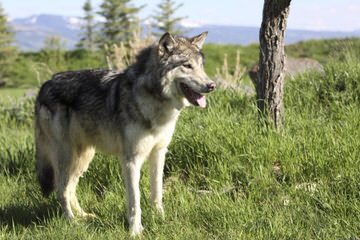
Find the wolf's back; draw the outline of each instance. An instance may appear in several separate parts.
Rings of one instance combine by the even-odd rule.
[[[38,106],[43,105],[49,108],[52,112],[54,108],[60,104],[74,109],[80,107],[77,105],[81,104],[85,97],[99,97],[99,95],[103,95],[106,89],[106,83],[103,82],[104,77],[109,73],[109,70],[83,70],[79,71],[68,71],[55,74],[52,79],[44,83],[41,88],[38,95],[36,102]]]

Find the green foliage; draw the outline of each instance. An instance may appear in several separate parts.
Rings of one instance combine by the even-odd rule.
[[[89,51],[94,51],[95,49],[95,34],[94,30],[95,30],[94,16],[93,9],[91,4],[91,0],[86,0],[85,4],[84,4],[83,8],[85,15],[83,18],[85,24],[82,27],[83,32],[82,35],[83,35],[79,42],[77,46],[79,48],[85,49]]]
[[[85,50],[80,50],[67,51],[65,54],[66,68],[71,70],[82,69],[101,68],[105,68],[107,67],[104,54],[101,52],[92,52]]]
[[[320,63],[325,64],[331,59],[341,60],[344,52],[351,52],[356,55],[360,56],[360,38],[349,38],[347,39],[333,39],[317,40],[313,40],[305,41],[290,45],[286,46],[286,53],[293,57],[298,57],[313,58],[319,61]]]
[[[8,69],[9,77],[7,82],[7,86],[10,87],[29,87],[36,86],[38,85],[37,76],[34,66],[34,61],[28,55],[28,54],[19,53],[17,60],[13,64],[9,65]],[[41,55],[38,52],[37,55]]]
[[[13,31],[12,30],[8,23],[8,21],[0,2],[0,80],[7,81],[10,74],[8,68],[15,60],[16,58],[16,48],[12,45],[14,41]]]
[[[310,73],[285,82],[285,111],[286,123],[281,133],[257,126],[258,122],[255,98],[250,98],[233,91],[218,90],[208,96],[209,106],[205,110],[194,107],[184,110],[177,125],[175,134],[169,149],[165,170],[164,202],[166,214],[163,220],[149,204],[149,175],[146,163],[141,181],[142,214],[145,229],[143,239],[356,239],[360,234],[359,220],[360,216],[359,186],[360,178],[360,133],[359,129],[360,109],[360,78],[359,55],[345,52],[337,56],[343,61],[331,60],[324,66],[324,73]],[[92,221],[79,220],[75,223],[68,223],[62,214],[54,193],[48,200],[41,196],[34,171],[34,143],[31,116],[33,112],[33,99],[0,104],[0,190],[2,194],[0,205],[0,239],[128,239],[125,205],[125,194],[118,159],[97,153],[88,171],[80,181],[78,192],[80,201],[84,208],[97,214],[98,218]],[[244,61],[251,62],[250,54],[248,60],[244,52]],[[86,52],[72,52],[77,56]]]
[[[3,106],[8,106],[12,103],[17,101],[20,98],[26,94],[26,90],[25,89],[17,88],[0,88],[0,105]]]
[[[245,46],[237,45],[227,45],[205,44],[203,50],[205,57],[205,67],[206,71],[210,76],[214,76],[216,72],[216,69],[223,65],[224,55],[226,53],[228,57],[229,67],[232,71],[234,71],[236,59],[236,51],[239,50],[240,52],[240,64],[248,68],[252,66],[252,64],[256,62],[258,58],[258,46],[254,44],[254,45]]]
[[[179,25],[180,21],[184,19],[184,17],[175,17],[174,15],[179,8],[183,6],[183,4],[176,4],[176,2],[171,0],[163,0],[156,6],[158,6],[158,10],[154,16],[153,17],[156,22],[156,26],[159,31],[160,32],[156,34],[159,36],[166,32],[177,35],[180,35],[184,33],[180,28],[178,25]]]
[[[288,101],[292,101],[296,100],[298,108],[297,111],[302,113],[305,109],[312,110],[311,114],[329,114],[329,112],[341,112],[346,111],[348,105],[356,105],[360,104],[360,62],[359,55],[354,55],[354,52],[344,51],[342,54],[338,53],[337,57],[345,60],[342,61],[332,60],[324,67],[324,73],[308,73],[298,77],[298,81],[291,84],[291,88],[286,88],[285,93],[285,109]]]
[[[99,51],[92,52],[82,49],[64,52],[60,44],[60,48],[52,47],[48,47],[39,53],[20,53],[17,61],[10,66],[11,74],[11,78],[9,82],[9,86],[14,87],[19,87],[38,86],[40,81],[42,82],[48,79],[52,73],[65,70],[72,70],[88,68],[106,68],[107,66],[106,60],[103,52]],[[246,46],[248,47],[233,45],[219,45],[209,44],[204,46],[203,50],[206,57],[206,62],[205,67],[206,71],[210,76],[214,76],[216,72],[216,68],[221,66],[223,62],[224,53],[227,53],[229,57],[229,67],[233,72],[237,49],[240,49],[241,57],[240,64],[247,66],[256,61],[258,49],[256,45]]]
[[[64,48],[64,44],[59,36],[50,36],[45,39],[43,48],[41,51],[42,57],[45,61],[46,62],[49,69],[57,69],[57,71],[59,71],[63,70],[64,64],[64,55],[65,51]]]
[[[11,87],[34,87],[49,79],[53,73],[65,70],[72,70],[96,68],[107,68],[104,53],[96,51],[92,52],[82,49],[77,49],[77,50],[62,52],[64,51],[44,50],[40,52],[28,53],[19,53],[18,60],[9,67],[9,72],[11,72],[11,77],[8,86]],[[53,60],[48,58],[53,55]]]
[[[138,28],[139,22],[137,15],[139,11],[143,8],[143,6],[137,7],[131,5],[131,0],[104,0],[100,7],[101,7],[101,11],[98,13],[105,18],[101,31],[101,35],[99,41],[100,44],[103,45],[107,44],[108,45],[116,44],[122,42],[129,43],[133,36],[133,32]]]
[[[8,85],[12,87],[38,86],[40,82],[47,80],[52,73],[64,70],[73,70],[87,68],[106,68],[107,64],[104,52],[98,51],[90,52],[83,49],[72,51],[51,51],[47,54],[43,53],[19,53],[17,60],[8,67],[9,76]],[[341,53],[346,52],[350,52],[354,55],[360,55],[360,39],[337,40],[310,41],[307,43],[300,43],[287,46],[286,50],[288,55],[294,57],[308,57],[316,59],[326,64],[331,59],[342,61],[346,61],[347,56]],[[258,46],[254,44],[249,46],[231,45],[224,45],[206,44],[203,49],[206,58],[205,69],[209,76],[214,77],[216,73],[216,69],[222,66],[224,58],[224,54],[228,55],[229,69],[231,74],[235,69],[236,51],[240,50],[240,64],[248,69],[258,60]],[[307,48],[314,49],[314,53],[306,51]],[[335,53],[328,53],[332,49],[336,49]],[[250,82],[247,75],[244,82]],[[53,53],[53,60],[48,57]],[[324,58],[322,54],[325,54]]]
[[[24,125],[29,127],[32,125],[33,117],[34,100],[34,96],[30,97],[26,97],[19,98],[19,100],[11,102],[11,104],[5,104],[2,102],[0,102],[0,110],[1,114],[0,116],[0,120],[2,123],[1,127],[2,126],[11,125]]]

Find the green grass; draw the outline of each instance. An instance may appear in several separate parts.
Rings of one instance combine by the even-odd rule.
[[[142,239],[358,239],[360,235],[360,107],[360,60],[355,54],[347,53],[342,56],[343,61],[328,61],[324,74],[309,73],[287,82],[285,88],[285,108],[286,120],[284,129],[280,132],[258,126],[255,99],[233,91],[218,90],[209,96],[209,105],[207,109],[191,108],[184,110],[178,123],[169,151],[165,168],[165,185],[164,202],[166,214],[164,220],[149,203],[149,181],[148,168],[145,164],[141,181],[142,220],[145,228]],[[113,157],[97,154],[88,171],[80,182],[78,190],[79,199],[85,210],[96,213],[98,218],[92,221],[79,221],[69,224],[62,215],[59,205],[54,194],[48,199],[41,196],[34,170],[34,149],[32,123],[33,99],[10,104],[0,104],[0,239],[128,239],[125,209],[124,189],[118,160]]]
[[[344,57],[342,53],[345,51],[349,52],[349,51],[358,56],[360,55],[360,38],[348,38],[346,39],[335,39],[313,40],[305,41],[290,45],[286,46],[286,51],[289,56],[295,57],[299,57],[312,58],[318,60],[320,63],[325,64],[331,59],[336,59],[342,61]]]
[[[258,46],[254,44],[249,46],[231,45],[224,45],[208,44],[204,46],[203,50],[205,57],[205,70],[210,76],[214,76],[216,73],[216,69],[218,68],[220,69],[223,63],[224,59],[224,55],[225,53],[228,57],[229,70],[234,72],[236,60],[236,53],[239,49],[240,55],[240,64],[247,67],[248,69],[257,61],[258,57]]]
[[[24,96],[27,90],[26,89],[16,88],[0,88],[0,103],[4,104],[8,104],[19,99]]]

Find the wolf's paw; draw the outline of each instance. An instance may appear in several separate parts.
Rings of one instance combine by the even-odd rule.
[[[165,215],[163,206],[161,202],[152,201],[152,205],[161,216],[164,217],[164,215]]]
[[[80,217],[84,219],[89,220],[96,219],[97,217],[95,214],[91,213],[86,213],[84,212]]]
[[[140,224],[132,224],[134,225],[130,226],[129,230],[131,237],[135,237],[139,235],[144,229],[142,225]]]
[[[76,216],[78,220],[92,220],[97,218],[97,216],[95,214],[91,213],[87,213],[83,211],[79,211],[81,212],[78,212]]]
[[[68,223],[71,223],[76,221],[76,219],[73,213],[71,212],[72,213],[67,213],[66,211],[65,216]]]
[[[157,205],[155,206],[157,211],[162,217],[163,219],[165,216],[165,214],[164,209],[162,205]]]

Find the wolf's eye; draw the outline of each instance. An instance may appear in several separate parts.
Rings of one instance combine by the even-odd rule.
[[[183,64],[184,67],[190,69],[192,69],[192,65],[190,64]]]

